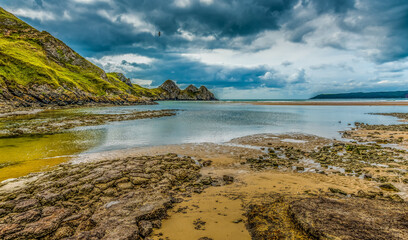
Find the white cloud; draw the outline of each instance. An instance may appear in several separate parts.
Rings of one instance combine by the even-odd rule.
[[[135,84],[139,85],[143,87],[151,87],[153,82],[153,80],[137,79],[131,79],[131,82]]]
[[[190,6],[191,5],[191,1],[189,0],[174,0],[174,5],[180,8],[185,8]]]
[[[215,0],[200,0],[200,3],[207,5],[211,5],[214,1]]]
[[[187,40],[191,42],[194,41],[211,41],[215,40],[215,37],[213,35],[205,36],[199,36],[195,35],[192,33],[187,31],[180,28],[177,31],[181,37],[182,38]]]
[[[63,14],[63,19],[70,20],[72,20],[72,18],[70,14],[66,9]]]
[[[155,27],[151,24],[143,20],[143,18],[142,14],[138,13],[128,13],[117,15],[112,14],[112,13],[105,10],[99,10],[97,13],[102,17],[103,17],[107,19],[113,23],[122,23],[129,24],[133,26],[133,31],[137,33],[140,32],[148,32],[152,34],[156,34],[156,30]]]
[[[125,72],[123,73],[141,71],[142,69],[137,65],[142,64],[150,64],[155,61],[155,59],[143,56],[136,54],[124,54],[120,55],[116,55],[104,56],[100,58],[88,58],[88,60],[103,68],[106,72]]]
[[[112,3],[113,3],[112,0],[72,0],[73,2],[83,4],[94,4],[99,2]]]
[[[38,10],[24,9],[13,9],[9,11],[17,16],[22,17],[29,18],[34,20],[45,21],[51,21],[56,19],[56,17],[53,13],[45,11]]]

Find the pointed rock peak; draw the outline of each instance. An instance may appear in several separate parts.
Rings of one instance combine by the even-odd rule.
[[[119,80],[132,87],[133,86],[130,79],[126,77],[123,73],[115,72],[114,74],[116,75]]]
[[[197,92],[198,90],[198,88],[191,84],[192,85],[190,85],[184,90],[192,92]]]
[[[115,72],[115,73],[118,77],[119,79],[123,81],[123,80],[127,79],[124,74],[119,72]]]
[[[201,86],[199,89],[200,91],[205,92],[209,92],[209,91],[205,86]]]
[[[161,86],[160,84],[160,88],[161,88],[168,91],[169,90],[173,90],[178,89],[179,91],[179,87],[175,84],[175,82],[171,80],[166,80]]]

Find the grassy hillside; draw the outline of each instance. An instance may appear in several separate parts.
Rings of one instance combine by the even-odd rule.
[[[0,7],[0,108],[9,105],[26,106],[52,104],[62,105],[92,103],[108,103],[121,104],[150,103],[154,100],[176,99],[181,100],[211,100],[216,98],[204,86],[198,89],[193,86],[181,91],[173,81],[169,80],[158,88],[148,89],[132,83],[122,73],[106,73],[101,69],[85,59],[62,42],[45,31],[40,32]],[[167,85],[173,87],[167,89]]]
[[[119,103],[130,102],[143,102],[147,99],[141,96],[155,95],[148,90],[136,85],[127,85],[118,78],[116,73],[106,74],[103,70],[86,60],[62,42],[46,32],[40,32],[1,8],[0,9],[0,98],[13,101],[31,103],[39,102],[44,103],[58,103],[105,102]]]

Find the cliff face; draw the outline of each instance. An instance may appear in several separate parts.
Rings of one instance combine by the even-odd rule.
[[[193,85],[189,85],[186,89],[182,90],[171,80],[167,80],[158,88],[162,91],[160,92],[158,100],[207,100],[205,101],[217,100],[214,95],[214,94],[209,91],[205,86],[200,86],[202,87],[198,88]]]
[[[64,105],[90,103],[112,103],[117,104],[134,103],[152,103],[149,98],[135,94],[138,90],[138,86],[133,86],[127,78],[120,74],[110,77],[101,69],[88,61],[66,45],[46,32],[40,32],[1,8],[0,9],[0,102],[21,106],[52,104]]]
[[[133,83],[121,73],[106,73],[100,68],[88,61],[62,42],[45,31],[41,32],[30,26],[0,7],[0,110],[8,106],[41,106],[49,104],[62,105],[93,103],[128,104],[154,104],[153,100],[215,100],[215,96],[204,87],[198,89],[193,86],[181,91],[174,82],[169,80],[156,89],[147,89]]]

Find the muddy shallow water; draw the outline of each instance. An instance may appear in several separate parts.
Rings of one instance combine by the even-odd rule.
[[[45,170],[50,167],[54,166],[58,164],[72,159],[75,155],[95,146],[103,139],[103,132],[99,131],[77,131],[73,132],[70,132],[52,135],[40,136],[30,136],[15,138],[6,138],[0,139],[0,181],[11,178],[14,178],[26,175],[32,172],[36,172]]]
[[[169,109],[178,109],[177,115],[168,117],[117,122],[96,126],[76,128],[65,133],[52,135],[29,137],[6,138],[0,139],[0,181],[6,179],[25,175],[31,172],[36,172],[70,159],[72,155],[102,152],[106,151],[175,144],[211,142],[215,143],[226,142],[233,138],[260,133],[291,133],[295,132],[311,134],[331,138],[342,138],[338,132],[350,128],[354,122],[361,122],[371,124],[399,124],[395,117],[371,115],[365,114],[376,112],[407,112],[407,108],[403,106],[260,106],[237,103],[215,102],[170,102],[162,102],[158,105],[92,108],[50,111],[28,116],[18,116],[20,120],[35,118],[51,118],[65,114],[76,114],[85,112],[109,114],[119,114],[137,110],[139,111]]]

